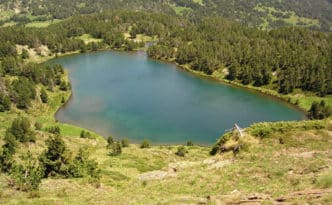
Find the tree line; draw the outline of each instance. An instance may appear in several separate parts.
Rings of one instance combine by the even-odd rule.
[[[239,24],[220,18],[205,18],[194,21],[190,21],[180,17],[154,13],[122,11],[115,11],[86,15],[79,15],[62,22],[52,25],[47,28],[27,28],[20,26],[0,29],[0,40],[5,43],[0,45],[0,57],[2,61],[2,70],[8,73],[16,66],[17,53],[15,48],[16,44],[25,45],[37,49],[42,45],[46,45],[52,53],[63,53],[80,50],[84,52],[103,48],[132,50],[144,44],[132,41],[139,34],[157,37],[158,41],[148,49],[148,54],[151,58],[174,61],[181,65],[185,65],[195,70],[211,75],[216,71],[223,74],[228,80],[240,82],[246,85],[251,84],[258,87],[262,86],[276,90],[283,94],[291,93],[295,90],[299,90],[311,92],[321,96],[332,94],[332,34],[320,32],[303,28],[289,27],[266,31],[246,27]],[[84,34],[90,34],[93,38],[103,39],[100,43],[93,42],[86,45],[79,37]],[[124,33],[129,33],[131,38],[125,38]]]
[[[252,27],[258,27],[266,20],[270,28],[275,28],[290,25],[285,19],[289,19],[293,13],[297,16],[311,19],[315,19],[320,22],[316,25],[311,25],[313,29],[318,29],[326,31],[331,31],[331,25],[332,19],[331,15],[332,9],[332,3],[328,0],[300,0],[286,1],[264,0],[254,0],[250,1],[240,0],[202,0],[201,2],[190,0],[97,0],[45,0],[41,1],[37,0],[22,0],[17,3],[17,1],[7,0],[1,0],[0,5],[5,10],[12,10],[19,8],[20,13],[13,16],[0,22],[0,24],[9,21],[13,21],[19,24],[25,24],[34,21],[44,21],[56,19],[65,19],[78,14],[86,14],[99,13],[100,11],[122,9],[134,11],[139,10],[153,12],[160,12],[172,15],[176,15],[175,11],[177,7],[187,8],[179,14],[192,20],[208,17],[217,16],[238,21],[245,25]],[[299,19],[297,26],[308,26],[305,20]],[[266,9],[257,9],[259,8],[268,8]],[[273,15],[272,19],[269,15]],[[270,13],[269,9],[273,10]]]
[[[313,92],[320,96],[324,96],[332,93],[332,74],[331,70],[332,64],[332,35],[329,33],[324,33],[301,28],[284,28],[273,30],[267,32],[245,27],[233,22],[218,18],[207,18],[197,23],[189,25],[173,32],[170,36],[160,38],[157,44],[149,48],[148,53],[150,57],[165,60],[173,60],[180,65],[186,65],[195,70],[211,75],[216,71],[223,73],[228,80],[240,82],[246,85],[251,84],[258,87],[263,86],[276,90],[283,94],[291,93],[296,89]]]

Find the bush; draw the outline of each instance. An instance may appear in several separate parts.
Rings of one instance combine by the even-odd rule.
[[[70,167],[71,161],[70,156],[67,150],[65,143],[59,135],[57,135],[53,137],[52,136],[48,139],[46,141],[47,148],[41,155],[39,159],[40,163],[45,167],[44,177],[53,176],[60,175],[58,176],[69,177],[70,175]]]
[[[18,118],[13,121],[11,127],[6,131],[11,134],[15,137],[16,141],[17,140],[21,142],[35,142],[35,137],[33,131],[31,130],[31,126],[29,121],[27,118],[21,117],[22,118]]]
[[[0,154],[0,167],[2,172],[9,172],[13,166],[14,164],[13,155],[15,151],[15,147],[14,146],[14,151],[11,151],[7,146],[6,148],[6,143],[4,146],[3,144],[3,149],[1,153]]]
[[[188,141],[187,141],[186,145],[189,146],[194,146],[193,142],[190,140]]]
[[[9,111],[11,106],[11,102],[9,97],[2,94],[0,94],[0,112]]]
[[[42,89],[40,95],[41,100],[43,103],[47,103],[48,101],[48,95],[45,90],[46,89]]]
[[[316,101],[312,103],[311,107],[308,112],[308,117],[311,119],[322,119],[327,118],[332,115],[332,110],[331,106],[327,105],[326,104],[324,100],[323,99],[320,103]]]
[[[39,186],[44,175],[44,167],[39,164],[38,161],[33,158],[30,152],[29,151],[25,158],[24,156],[23,159],[23,164],[21,165],[15,165],[12,170],[10,175],[12,179],[15,183],[15,185],[19,190],[24,191],[30,191],[37,190]]]
[[[121,154],[122,152],[122,147],[120,142],[115,142],[111,145],[110,149],[111,147],[111,150],[110,155],[112,156],[116,156]]]
[[[60,127],[58,126],[53,126],[46,128],[47,132],[58,135],[60,135],[61,131]]]
[[[211,155],[215,155],[220,152],[220,146],[217,144],[213,146],[209,153]]]
[[[42,130],[42,123],[38,122],[36,122],[35,125],[35,129],[38,130]]]
[[[5,135],[4,139],[4,143],[2,147],[4,149],[2,150],[7,150],[10,154],[14,154],[17,146],[17,141],[15,137],[15,136],[8,132]]]
[[[184,157],[186,153],[188,153],[185,147],[184,146],[180,146],[179,148],[178,146],[177,152],[175,154],[181,157]]]
[[[90,132],[85,132],[87,131],[82,130],[80,134],[80,137],[83,138],[91,138],[92,137]]]
[[[113,146],[114,140],[112,136],[111,136],[110,135],[107,139],[107,148],[111,148],[112,144]]]
[[[129,147],[129,139],[127,138],[125,138],[121,140],[121,143],[122,147]]]
[[[29,57],[29,55],[28,50],[24,49],[22,49],[22,54],[21,55],[22,59],[28,59]]]
[[[89,176],[93,178],[98,179],[100,178],[100,171],[98,168],[98,164],[96,161],[89,159],[89,152],[86,150],[88,149],[80,148],[78,153],[76,157],[74,159],[71,169],[71,175],[74,177],[82,177]]]
[[[140,148],[144,149],[145,148],[150,148],[150,144],[148,140],[143,140],[143,141],[140,146]]]
[[[68,85],[65,81],[61,81],[60,86],[60,90],[65,91],[67,91],[69,88],[69,83]]]

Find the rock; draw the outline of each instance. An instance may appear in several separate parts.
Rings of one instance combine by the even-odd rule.
[[[211,166],[207,169],[219,169],[223,167],[232,163],[230,160],[226,160],[224,161],[220,161],[210,165]]]
[[[216,162],[216,160],[214,159],[205,159],[203,162],[203,164],[212,164]]]
[[[160,180],[166,177],[167,173],[168,172],[162,171],[154,171],[150,172],[144,173],[140,175],[139,174],[139,179],[143,181],[148,180]]]
[[[233,195],[240,195],[241,193],[241,192],[235,189],[236,190],[234,190],[230,193]]]
[[[194,166],[199,164],[199,162],[182,161],[181,161],[178,162],[170,163],[169,166],[170,169],[177,170],[177,171],[185,168]]]
[[[140,174],[138,178],[143,181],[156,180],[162,180],[169,177],[174,177],[176,176],[175,172],[158,171],[150,171],[152,172],[148,172],[141,174]]]

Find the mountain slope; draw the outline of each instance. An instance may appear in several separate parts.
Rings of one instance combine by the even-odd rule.
[[[325,0],[314,0],[272,1],[256,0],[250,1],[240,0],[160,0],[156,1],[150,0],[94,0],[75,0],[71,1],[67,0],[42,0],[44,1],[34,0],[29,1],[21,0],[12,1],[4,0],[0,2],[1,13],[0,20],[6,22],[12,20],[18,22],[43,21],[53,19],[62,19],[67,18],[76,14],[83,14],[99,12],[111,9],[142,10],[182,15],[192,18],[200,18],[203,16],[219,16],[238,21],[246,25],[257,27],[264,29],[269,29],[287,25],[293,25],[309,27],[326,31],[331,31],[332,27],[332,5],[331,1]]]

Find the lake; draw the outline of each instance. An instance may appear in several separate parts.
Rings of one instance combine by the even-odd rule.
[[[105,136],[111,135],[116,138],[128,137],[131,142],[139,142],[146,138],[154,144],[179,144],[191,140],[196,144],[207,145],[213,144],[226,130],[231,128],[235,122],[242,128],[256,122],[290,120],[301,120],[305,118],[304,114],[285,103],[270,97],[237,87],[227,85],[208,79],[200,77],[178,68],[173,65],[148,59],[144,52],[130,53],[121,53],[109,51],[62,57],[51,61],[62,65],[69,70],[69,76],[71,81],[73,93],[71,100],[57,112],[56,117],[60,122],[68,123],[86,128]]]

